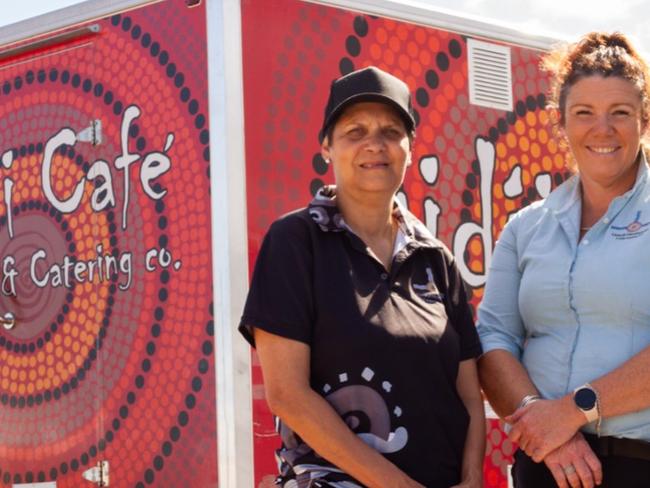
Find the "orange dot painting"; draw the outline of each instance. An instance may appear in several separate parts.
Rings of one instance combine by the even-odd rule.
[[[456,241],[464,251],[454,257],[466,265],[465,278],[471,281],[472,307],[479,304],[489,263],[486,250],[491,250],[510,214],[540,198],[539,174],[550,174],[553,189],[568,177],[564,168],[557,165],[555,155],[565,157],[551,133],[546,106],[547,78],[539,71],[540,51],[510,44],[513,74],[522,73],[513,79],[513,103],[510,110],[497,110],[469,103],[467,35],[348,10],[318,6],[291,0],[280,0],[283,16],[270,16],[260,3],[245,2],[242,13],[244,46],[245,116],[249,267],[254,262],[262,237],[271,222],[284,213],[305,206],[318,188],[335,180],[331,168],[320,161],[315,141],[330,81],[357,68],[374,65],[405,79],[412,93],[418,124],[411,165],[402,188],[410,210],[427,224],[449,248]],[[276,472],[272,452],[280,445],[265,403],[259,366],[254,362],[252,374],[254,391],[262,392],[253,403],[255,462],[255,482],[257,486]],[[500,441],[491,448],[497,455],[486,458],[486,486],[507,487],[506,467],[512,460],[512,451]],[[285,81],[292,78],[299,68],[310,61],[319,65],[318,73],[301,74],[300,82],[292,83],[292,92],[286,92]],[[308,44],[304,40],[318,25],[337,25],[325,43],[312,35]],[[285,39],[287,32],[292,41],[278,44],[272,55],[259,56],[258,46],[272,46],[276,38]],[[257,107],[290,107],[284,116]],[[254,80],[268,76],[269,86],[261,90]],[[500,432],[500,425],[492,422],[490,429]],[[289,122],[302,115],[301,125]],[[274,190],[280,182],[284,191]],[[301,147],[297,158],[296,143]]]
[[[0,62],[0,153],[10,164],[0,167],[0,178],[13,185],[0,186],[0,314],[10,311],[17,317],[14,329],[0,328],[0,484],[4,486],[53,481],[60,487],[82,487],[81,473],[102,459],[111,462],[111,486],[218,487],[215,345],[215,312],[213,308],[212,239],[228,239],[226,229],[211,229],[215,168],[224,161],[209,161],[223,134],[210,126],[208,78],[206,2],[190,8],[184,0],[167,0],[95,20],[99,31]],[[508,110],[495,110],[469,101],[467,34],[296,0],[277,0],[273,12],[262,2],[242,2],[243,94],[246,190],[246,220],[248,269],[256,257],[264,231],[279,215],[306,205],[318,188],[335,180],[332,169],[321,160],[317,136],[330,80],[363,66],[376,65],[404,79],[411,90],[418,125],[410,167],[401,190],[410,210],[448,247],[455,247],[475,310],[482,296],[491,251],[507,219],[517,210],[544,196],[549,176],[553,189],[568,177],[565,148],[558,145],[546,106],[547,79],[538,71],[540,51],[511,44],[514,101]],[[273,454],[279,443],[265,398],[259,363],[253,356],[253,403],[241,407],[252,410],[254,486],[267,486],[277,471]],[[488,420],[485,486],[505,488],[514,449],[495,419]],[[102,141],[81,140],[95,131],[100,122]]]
[[[197,36],[205,39],[205,5],[189,10],[182,1],[149,6],[98,20],[100,31],[82,42],[71,40],[65,49],[25,55],[19,62],[0,62],[2,151],[12,150],[11,166],[0,169],[0,178],[13,180],[13,187],[0,204],[0,249],[4,266],[0,310],[16,315],[16,327],[0,330],[0,485],[53,481],[60,487],[82,486],[81,473],[103,458],[111,462],[111,486],[215,486],[217,479],[214,349],[211,284],[209,240],[194,244],[194,235],[210,236],[209,134],[207,128],[207,86],[205,45],[194,42]],[[196,341],[177,340],[165,354],[184,358],[174,374],[161,366],[161,336],[182,336],[191,328]],[[176,239],[171,210],[182,207],[184,212],[175,218],[193,220],[193,234]],[[101,121],[102,142],[94,145],[75,136],[96,120]],[[197,461],[194,443],[216,446],[211,455]],[[124,147],[135,159],[127,172],[119,161]],[[186,312],[183,331],[176,327],[172,310]],[[186,310],[189,291],[204,294],[191,310]],[[164,410],[156,399],[169,390]],[[197,253],[205,257],[200,265],[190,258]],[[139,456],[119,454],[137,451]]]

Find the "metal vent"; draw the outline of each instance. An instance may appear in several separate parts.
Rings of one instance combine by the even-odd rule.
[[[509,47],[468,39],[468,55],[469,91],[470,103],[481,106],[508,111],[513,111],[511,56]]]

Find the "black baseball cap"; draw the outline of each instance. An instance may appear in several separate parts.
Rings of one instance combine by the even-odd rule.
[[[415,127],[415,119],[408,86],[400,79],[374,66],[370,66],[350,73],[333,81],[331,85],[329,98],[325,109],[323,125],[319,133],[319,141],[322,143],[329,128],[337,119],[347,107],[355,103],[364,102],[380,102],[392,106],[403,120],[407,131],[411,132]]]

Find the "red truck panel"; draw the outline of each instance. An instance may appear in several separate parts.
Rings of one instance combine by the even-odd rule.
[[[419,121],[412,165],[408,170],[403,187],[410,210],[428,224],[451,249],[456,238],[464,252],[457,256],[479,284],[472,289],[472,306],[480,302],[487,260],[496,239],[510,213],[538,198],[539,194],[560,183],[565,177],[564,157],[551,134],[545,103],[547,80],[539,71],[539,51],[511,45],[514,104],[512,113],[469,104],[466,35],[294,0],[274,0],[270,9],[267,2],[242,1],[245,103],[249,253],[251,268],[268,225],[281,214],[306,205],[319,185],[333,182],[331,171],[320,157],[317,136],[331,80],[354,69],[373,64],[405,80],[413,92]],[[279,444],[265,400],[259,365],[253,364],[256,485],[269,486],[276,471],[272,452]],[[506,467],[514,449],[500,430],[497,420],[488,420],[488,449],[485,468],[485,487],[506,487]],[[481,182],[488,182],[489,194],[481,194]],[[495,161],[485,161],[490,150],[497,155]],[[439,207],[439,218],[426,208]],[[490,209],[493,217],[488,221],[485,209]]]
[[[13,188],[0,191],[0,251],[4,265],[11,256],[16,264],[1,269],[5,294],[0,295],[0,312],[13,311],[19,324],[12,330],[0,330],[0,479],[3,484],[56,480],[59,487],[93,486],[80,478],[82,472],[102,458],[110,462],[111,486],[216,487],[217,472],[211,260],[205,4],[188,9],[184,0],[171,0],[98,21],[101,32],[0,62],[0,152],[12,151],[0,173],[3,184],[13,180]],[[65,142],[65,127],[77,133],[93,120],[101,121],[103,142],[97,146],[82,142],[57,144],[57,133]],[[68,201],[79,187],[81,201],[55,204],[46,192],[48,179],[55,199]],[[118,266],[99,276],[98,268],[114,255]],[[13,294],[9,293],[11,268],[16,272]],[[95,262],[95,274],[91,280],[88,265]],[[5,203],[5,191],[10,195],[10,209]]]

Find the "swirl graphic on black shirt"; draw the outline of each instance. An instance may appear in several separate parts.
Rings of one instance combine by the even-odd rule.
[[[372,381],[375,375],[374,371],[367,366],[361,373],[361,379],[369,384],[346,384],[349,380],[347,373],[343,373],[338,376],[338,388],[333,391],[333,387],[327,383],[323,388],[326,399],[340,415],[353,432],[367,444],[379,452],[386,454],[396,452],[404,448],[408,441],[408,430],[404,427],[400,426],[393,428],[391,419],[398,419],[402,413],[400,406],[393,406],[392,413],[384,396],[390,394],[392,387],[391,383],[385,380],[381,384],[379,388],[373,388]]]

